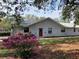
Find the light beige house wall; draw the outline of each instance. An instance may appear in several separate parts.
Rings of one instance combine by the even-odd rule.
[[[74,33],[74,27],[73,26],[69,27],[64,26],[61,24],[53,20],[48,18],[48,19],[37,22],[32,24],[28,26],[27,25],[27,24],[23,26],[29,27],[29,31],[34,34],[38,37],[39,37],[39,28],[42,28],[43,29],[43,33],[42,31],[43,35],[42,37],[55,36],[64,36],[75,35],[79,35],[79,28],[76,28],[76,31]],[[50,33],[52,34],[48,33],[48,28],[52,28],[52,33]],[[63,30],[65,27],[65,32],[61,32],[62,28]],[[70,26],[70,25],[69,24],[69,26]]]
[[[39,37],[39,28],[42,28],[43,30],[43,37],[50,36],[64,36],[64,34],[65,33],[61,32],[61,30],[63,27],[56,23],[51,20],[46,20],[32,25],[30,26],[29,27],[30,32],[34,34],[38,37]],[[48,28],[52,28],[52,34],[49,34],[48,32]]]

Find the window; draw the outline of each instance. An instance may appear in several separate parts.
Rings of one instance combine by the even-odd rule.
[[[29,32],[29,28],[27,27],[25,27],[24,30],[24,32]]]
[[[65,28],[64,28],[60,30],[62,31],[60,32],[65,32]]]
[[[52,28],[48,28],[48,33],[51,34],[52,32]]]

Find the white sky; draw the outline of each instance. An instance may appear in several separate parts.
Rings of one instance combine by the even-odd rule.
[[[49,5],[45,8],[49,9],[45,11],[41,9],[39,11],[37,7],[36,9],[36,7],[27,5],[24,12],[22,14],[25,16],[29,14],[34,15],[40,17],[45,17],[58,18],[61,16],[61,10],[57,10],[59,4],[59,1],[61,0],[57,0],[56,5],[56,9],[55,7],[56,10],[52,11],[50,7],[50,5]],[[3,11],[7,12],[6,11],[5,8]],[[10,13],[15,13],[13,11]],[[31,1],[33,0],[28,0]],[[10,0],[12,1],[14,0]],[[22,1],[23,0],[21,0],[21,1]],[[14,7],[13,6],[13,8],[14,8]]]
[[[24,15],[26,15],[30,14],[40,17],[48,17],[55,18],[59,18],[61,14],[61,11],[60,10],[52,11],[45,11],[41,9],[41,10],[36,9],[38,8],[31,7],[28,9],[24,12],[23,11]],[[29,11],[28,12],[28,10],[29,10]]]
[[[61,10],[56,9],[58,8],[59,2],[61,0],[58,0],[56,3],[56,8],[55,9],[57,10],[52,11],[50,8],[50,4],[48,7],[47,5],[47,9],[50,11],[45,10],[47,11],[41,10],[43,9],[38,10],[38,8],[31,6],[28,5],[26,8],[26,11],[22,13],[24,13],[26,15],[30,14],[40,17],[48,17],[55,18],[59,18],[61,15]]]

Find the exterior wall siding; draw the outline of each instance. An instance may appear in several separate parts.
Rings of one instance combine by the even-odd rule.
[[[39,28],[43,28],[43,37],[50,36],[64,36],[65,35],[62,31],[61,33],[61,28],[64,28],[51,20],[45,20],[45,21],[35,24],[29,27],[30,32],[34,34],[38,37],[39,37]],[[52,33],[50,35],[48,32],[48,28],[52,28]]]
[[[74,29],[72,28],[66,28],[66,35],[79,35],[79,30],[78,27],[74,33]]]
[[[46,20],[32,25],[30,26],[29,27],[29,31],[34,34],[38,37],[39,37],[39,28],[42,28],[43,30],[43,37],[54,36],[64,36],[75,35],[79,35],[79,28],[76,29],[76,32],[74,32],[73,28],[65,28],[65,32],[61,32],[61,29],[63,29],[63,27],[56,23],[51,20]],[[52,28],[52,33],[50,35],[48,32],[48,28]]]

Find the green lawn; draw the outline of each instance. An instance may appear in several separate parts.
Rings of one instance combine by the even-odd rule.
[[[49,39],[45,39],[39,40],[39,41],[41,45],[52,44],[59,44],[68,43],[72,43],[79,42],[79,37],[71,38],[73,37],[69,38],[59,39],[56,40],[54,39],[50,39],[48,38]]]
[[[53,44],[64,43],[64,40],[54,40],[48,39],[50,40],[47,39],[45,40],[39,40],[40,44],[42,45]]]
[[[8,56],[9,52],[9,50],[7,49],[0,49],[0,56],[3,57],[1,56],[5,57]]]

